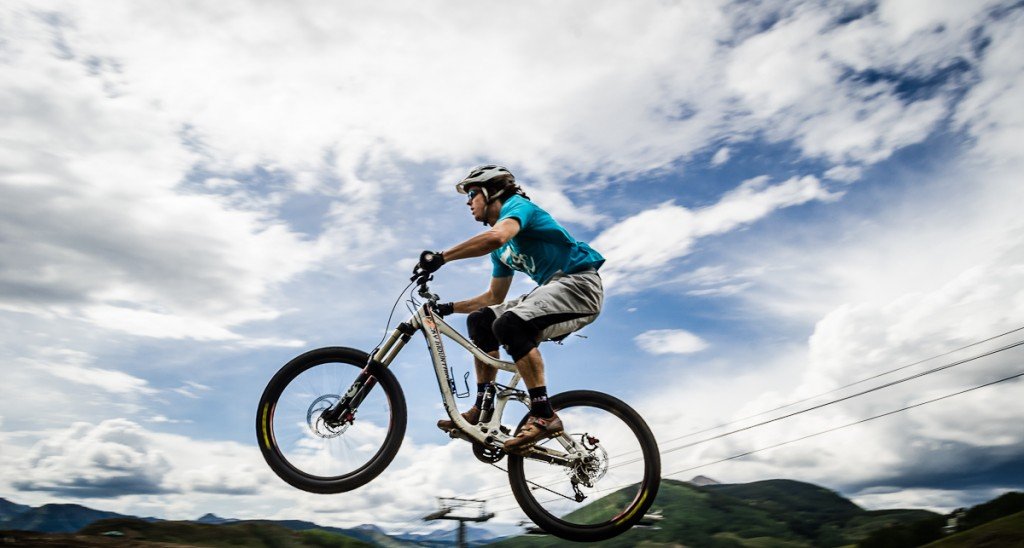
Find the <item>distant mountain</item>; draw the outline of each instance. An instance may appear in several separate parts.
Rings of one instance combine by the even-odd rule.
[[[0,522],[14,517],[32,509],[32,506],[23,505],[14,503],[0,497]]]
[[[32,508],[0,521],[0,529],[33,531],[55,533],[67,533],[77,531],[98,520],[114,518],[127,517],[117,513],[101,511],[74,504],[49,504],[36,508]]]
[[[698,475],[689,481],[690,484],[701,487],[712,485],[717,485],[721,483],[708,477],[702,475]]]
[[[703,487],[676,480],[664,480],[651,511],[664,516],[654,528],[637,528],[599,545],[619,547],[670,545],[707,546],[719,548],[757,546],[799,546],[834,547],[858,544],[865,547],[916,546],[941,538],[940,547],[981,546],[992,539],[991,546],[1024,545],[1024,493],[1011,493],[958,513],[961,519],[955,533],[948,536],[947,517],[923,510],[867,511],[833,491],[819,486],[790,480],[772,480],[743,484],[709,484]],[[5,533],[3,538],[30,545],[45,543],[59,546],[84,535],[118,534],[143,547],[147,541],[209,546],[318,546],[327,547],[382,546],[391,548],[452,546],[457,532],[453,529],[423,534],[389,535],[373,524],[347,529],[326,527],[300,520],[237,520],[207,514],[195,521],[176,522],[128,517],[69,504],[52,504],[34,508],[0,499],[0,510],[6,518],[0,521],[0,530],[21,530],[27,533]],[[539,546],[564,546],[563,540],[548,536],[522,536],[496,541],[498,547]],[[466,534],[472,546],[495,541],[484,529],[469,527]],[[608,497],[627,496],[622,491]],[[74,538],[66,533],[79,531]],[[586,507],[578,511],[585,517]]]
[[[415,543],[420,546],[449,546],[457,543],[458,532],[457,528],[446,530],[439,530],[424,534],[406,534],[394,535],[395,538]],[[475,545],[480,545],[501,540],[485,529],[466,526],[466,540],[468,544]]]
[[[387,534],[381,529],[374,525],[365,524],[349,529],[345,529],[346,533],[352,537],[377,546],[382,546],[388,548],[402,548],[419,546],[418,544],[404,540],[398,537],[394,537]],[[327,530],[334,530],[329,528]]]
[[[220,524],[236,522],[240,520],[228,518],[222,518],[212,513],[208,513],[195,520],[196,524],[197,523],[216,525]]]
[[[0,511],[4,517],[0,517],[0,530],[15,530],[45,533],[72,533],[97,523],[107,523],[110,519],[135,520],[147,523],[161,521],[154,518],[143,518],[96,510],[73,504],[50,504],[35,508],[0,499]],[[299,533],[338,535],[370,545],[397,548],[444,546],[454,544],[455,530],[435,532],[438,538],[417,540],[411,540],[390,536],[376,525],[363,525],[350,529],[326,527],[310,522],[298,520],[241,520],[220,517],[209,512],[193,522],[173,522],[178,524],[187,523],[211,527],[236,525],[260,527],[266,525],[278,527]],[[478,542],[492,538],[485,530],[471,529],[472,533],[468,537],[471,541]]]

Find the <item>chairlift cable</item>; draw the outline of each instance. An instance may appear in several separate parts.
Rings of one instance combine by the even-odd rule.
[[[943,365],[893,381],[853,394],[825,402],[811,407],[723,433],[679,446],[661,451],[662,455],[694,446],[769,424],[811,411],[816,410],[839,403],[883,389],[941,371],[1020,346],[1024,344],[1024,339],[996,349],[984,352],[980,354]]]
[[[738,423],[749,419],[758,417],[834,393],[871,380],[952,354],[1023,330],[1024,326],[1023,326],[950,350],[940,354],[876,374],[830,390],[801,399],[767,410],[699,430],[668,440],[662,443],[668,443],[681,440]]]
[[[736,459],[756,453],[772,449],[843,429],[895,414],[976,390],[1012,380],[1024,376],[1024,371],[1006,377],[942,396],[869,417],[783,442],[745,452],[721,459],[662,475],[665,477],[684,473],[730,460]]]

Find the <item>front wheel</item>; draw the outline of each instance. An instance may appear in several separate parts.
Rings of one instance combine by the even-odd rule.
[[[257,437],[264,458],[276,474],[289,484],[305,491],[324,494],[344,492],[360,487],[379,475],[393,460],[403,440],[407,419],[404,395],[393,373],[385,369],[375,379],[376,384],[348,422],[340,424],[327,422],[320,416],[344,395],[367,363],[369,354],[352,348],[328,347],[306,352],[287,363],[270,381],[261,398],[256,417]]]
[[[639,414],[622,401],[606,394],[590,391],[570,391],[553,396],[550,401],[566,428],[563,437],[546,440],[538,445],[563,453],[567,444],[578,451],[571,465],[551,464],[527,457],[509,455],[509,474],[511,489],[523,511],[540,527],[551,534],[572,541],[591,542],[609,539],[628,530],[642,519],[656,497],[660,483],[660,456],[656,442],[648,426]]]

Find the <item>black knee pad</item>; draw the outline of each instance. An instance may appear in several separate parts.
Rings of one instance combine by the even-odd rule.
[[[492,352],[498,350],[499,343],[492,329],[492,325],[496,319],[496,315],[493,310],[488,307],[484,307],[468,315],[467,320],[467,325],[470,338],[478,348],[486,352]]]
[[[537,346],[537,337],[539,333],[534,327],[511,312],[506,312],[494,322],[492,326],[493,332],[499,342],[503,345],[514,361],[519,360]]]

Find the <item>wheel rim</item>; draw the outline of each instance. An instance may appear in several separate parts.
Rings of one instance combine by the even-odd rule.
[[[296,375],[281,392],[270,410],[269,422],[275,451],[285,465],[297,473],[314,480],[333,481],[356,474],[374,461],[384,448],[392,420],[391,403],[382,387],[375,387],[359,407],[352,422],[338,426],[326,425],[319,415],[337,401],[340,394],[347,390],[360,372],[360,368],[346,363],[329,362],[314,365]]]
[[[631,521],[644,499],[644,487],[647,474],[642,443],[628,423],[613,410],[597,406],[591,403],[571,404],[557,411],[566,429],[566,436],[586,448],[585,456],[572,469],[527,458],[522,459],[523,477],[537,509],[564,526],[576,528],[594,528]],[[565,450],[556,437],[537,445],[560,451]],[[575,500],[577,491],[587,498],[581,501]]]

